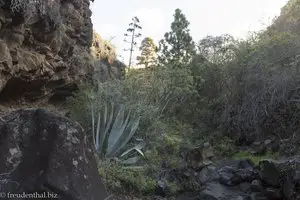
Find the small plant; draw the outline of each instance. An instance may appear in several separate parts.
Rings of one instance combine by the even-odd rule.
[[[214,149],[217,155],[221,157],[230,157],[236,153],[237,149],[237,147],[235,145],[233,140],[228,137],[224,136],[216,136],[215,138],[215,142]]]
[[[267,159],[274,159],[278,158],[278,154],[276,153],[272,153],[268,152],[264,155],[259,156],[253,155],[250,153],[246,151],[241,151],[237,152],[237,153],[233,155],[233,159],[238,159],[236,160],[241,159],[248,158],[253,161],[256,165],[261,161]]]
[[[119,159],[125,164],[134,164],[139,160],[139,156],[131,157],[130,156],[132,152],[137,152],[141,155],[144,156],[142,149],[144,146],[143,142],[127,150],[122,153],[122,151],[129,142],[135,133],[138,127],[139,123],[140,117],[131,117],[130,111],[126,117],[125,112],[125,106],[121,105],[116,116],[114,114],[114,108],[113,103],[109,109],[107,105],[104,105],[104,113],[98,112],[98,118],[95,117],[95,110],[92,106],[92,130],[94,146],[96,150],[100,157],[113,158]],[[95,123],[97,118],[97,124]]]
[[[105,161],[100,164],[99,172],[101,177],[107,187],[108,190],[114,193],[130,193],[136,195],[150,195],[154,193],[156,188],[156,180],[150,176],[146,176],[143,168],[125,168],[115,162],[109,161]]]

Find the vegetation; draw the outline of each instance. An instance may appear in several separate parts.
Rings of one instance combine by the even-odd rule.
[[[93,41],[91,49],[91,53],[95,59],[104,60],[106,60],[107,59],[109,63],[113,63],[116,59],[116,53],[115,48],[112,44],[112,43],[106,40],[102,39],[100,35],[94,31],[93,34]]]
[[[127,150],[121,154],[121,152],[125,146],[133,136],[135,133],[139,123],[139,118],[131,117],[129,112],[125,117],[125,108],[122,104],[117,114],[114,119],[114,108],[113,104],[110,109],[105,104],[103,116],[101,113],[98,113],[98,117],[95,116],[95,111],[96,109],[92,107],[92,129],[94,145],[96,150],[100,157],[110,157],[115,158],[119,155],[123,159],[127,157],[132,151],[136,151],[143,156],[142,149],[143,145],[138,145],[132,148]],[[136,163],[139,157],[131,157],[121,162],[123,163]]]
[[[278,153],[268,153],[263,156],[254,156],[244,151],[238,151],[237,145],[247,145],[259,140],[264,140],[268,137],[274,137],[280,141],[289,141],[291,145],[298,146],[300,139],[299,127],[300,115],[299,71],[300,61],[300,35],[296,32],[284,31],[274,23],[271,27],[244,40],[237,40],[229,35],[209,36],[196,43],[192,39],[189,33],[189,23],[184,14],[176,8],[170,31],[163,36],[158,51],[158,61],[149,69],[129,69],[123,79],[110,81],[98,84],[97,88],[86,88],[79,91],[72,101],[71,115],[89,130],[91,120],[90,98],[92,95],[94,105],[98,112],[107,117],[101,117],[100,121],[110,119],[105,105],[113,104],[118,106],[123,105],[136,116],[141,116],[136,132],[130,140],[124,139],[120,140],[124,149],[130,149],[136,141],[144,141],[147,145],[143,148],[144,160],[137,165],[127,168],[114,161],[108,160],[104,157],[100,165],[100,172],[111,189],[115,191],[128,191],[143,195],[152,194],[157,184],[158,176],[169,182],[173,194],[180,191],[180,186],[169,180],[163,175],[166,171],[179,168],[184,161],[182,148],[194,144],[198,144],[202,141],[210,141],[214,148],[217,156],[238,159],[248,157],[256,163],[261,159],[278,157]],[[96,143],[105,141],[105,131],[106,123],[100,123],[98,130],[94,132]],[[128,123],[121,123],[128,120],[122,115],[121,120],[117,120],[119,129]],[[115,133],[121,139],[122,130]],[[120,112],[125,112],[123,107]]]
[[[277,154],[273,154],[269,152],[266,153],[266,154],[259,156],[253,155],[246,151],[240,151],[238,152],[233,155],[233,159],[238,159],[236,160],[247,158],[251,160],[251,161],[257,165],[259,164],[259,162],[265,159],[275,159],[279,157],[279,155]]]
[[[128,33],[125,33],[124,36],[130,38],[130,41],[128,41],[125,39],[124,41],[130,44],[130,48],[125,50],[130,52],[129,58],[129,62],[128,66],[129,68],[131,67],[132,59],[132,54],[135,49],[135,48],[137,44],[136,39],[140,37],[141,37],[141,33],[138,32],[138,31],[143,28],[140,26],[140,22],[138,18],[136,16],[132,18],[132,22],[129,24],[129,28],[127,30]]]
[[[182,13],[180,9],[175,9],[174,20],[171,25],[171,31],[164,34],[164,38],[160,43],[159,49],[161,53],[159,57],[159,62],[162,64],[170,64],[174,65],[185,64],[190,62],[192,57],[195,53],[195,48],[194,43],[191,36],[190,36],[188,27],[189,23],[186,18],[184,14]]]
[[[157,48],[152,38],[147,37],[142,40],[140,48],[141,54],[142,55],[137,57],[138,65],[142,65],[146,68],[153,66],[156,62],[156,54]]]

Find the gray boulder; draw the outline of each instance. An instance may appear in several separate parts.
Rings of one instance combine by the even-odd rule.
[[[295,199],[296,197],[300,192],[298,188],[299,186],[299,178],[300,162],[300,158],[298,157],[294,157],[288,159],[276,161],[272,160],[264,160],[259,163],[260,173],[261,180],[262,180],[265,185],[270,187],[271,188],[281,188],[280,191],[282,191],[284,198],[290,200]],[[269,188],[268,193],[272,194],[276,194],[275,192],[271,192],[275,189],[270,189]]]
[[[250,200],[250,195],[247,194],[242,192],[237,188],[232,187],[228,187],[216,182],[212,182],[204,185],[202,190],[197,200],[247,200],[249,199]]]
[[[60,117],[42,109],[26,109],[19,110],[1,118],[0,123],[0,172],[3,176],[0,182],[0,192],[23,193],[39,192],[38,193],[48,192],[52,194],[57,194],[58,199],[67,200],[103,200],[107,196],[104,186],[101,182],[98,172],[96,163],[92,151],[82,128],[79,124],[64,117]]]

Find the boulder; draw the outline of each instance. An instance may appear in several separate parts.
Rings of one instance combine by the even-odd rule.
[[[275,187],[276,188],[281,188],[280,191],[282,191],[285,199],[291,200],[296,198],[296,195],[300,193],[299,189],[297,189],[297,188],[299,181],[300,159],[299,157],[295,157],[287,159],[277,161],[271,160],[264,160],[259,163],[260,173],[261,180],[263,181],[264,185],[269,186],[268,193],[271,194],[276,194],[279,192],[273,192]],[[278,196],[280,195],[276,195],[274,196]]]
[[[197,200],[247,200],[251,197],[250,196],[249,194],[244,193],[238,189],[233,187],[228,187],[216,182],[212,182],[205,185],[204,185]]]
[[[261,180],[253,180],[251,183],[251,190],[254,192],[260,192],[264,189],[263,188]]]
[[[274,138],[269,138],[263,141],[258,141],[254,142],[251,146],[251,153],[255,155],[262,155],[266,153],[267,152],[275,152],[279,151],[280,147],[280,143],[278,139]]]
[[[215,179],[215,175],[217,174],[217,170],[215,166],[213,165],[208,165],[204,167],[200,172],[198,176],[198,180],[201,185],[205,184],[206,183]]]
[[[225,166],[218,171],[219,178],[219,182],[225,185],[231,186],[239,184],[243,182],[250,182],[258,178],[258,172],[253,169],[254,168],[237,169],[227,166]]]
[[[263,193],[259,192],[253,192],[252,194],[251,192],[250,198],[251,196],[251,200],[268,200],[268,199]]]
[[[266,192],[264,192],[268,199],[273,200],[279,200],[283,199],[283,196],[280,189],[278,188],[266,188],[265,191]]]
[[[155,190],[155,195],[163,197],[166,197],[169,191],[169,188],[165,180],[163,179],[158,179],[157,181],[156,192]]]
[[[198,169],[200,170],[205,166],[210,163],[211,163],[211,159],[214,155],[214,151],[210,143],[206,142],[201,145],[193,147],[187,149],[185,155],[185,160],[188,166],[194,169]]]
[[[247,159],[243,159],[241,160],[236,160],[221,164],[216,174],[217,174],[218,182],[228,186],[234,186],[239,184],[243,182],[247,182],[251,183],[251,181],[252,181],[259,178],[259,174],[257,170],[254,168],[254,164],[251,160]]]
[[[21,109],[0,118],[0,174],[4,176],[1,179],[6,181],[0,181],[1,192],[22,193],[31,193],[36,192],[40,193],[47,192],[58,195],[59,198],[65,200],[78,200],[82,199],[89,200],[104,200],[106,193],[104,186],[101,182],[92,149],[81,126],[77,123],[66,118],[58,116],[42,109]]]

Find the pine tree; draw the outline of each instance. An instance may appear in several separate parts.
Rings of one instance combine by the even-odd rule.
[[[187,20],[185,16],[180,9],[175,9],[174,20],[171,25],[171,31],[164,34],[164,39],[160,41],[159,45],[160,55],[158,58],[160,63],[164,65],[167,64],[177,65],[188,64],[191,60],[196,51],[195,50],[195,45],[191,36],[190,35],[188,27],[190,23]]]
[[[147,37],[142,40],[140,48],[141,54],[141,55],[137,57],[138,63],[138,65],[144,65],[146,69],[147,68],[150,67],[155,63],[156,59],[156,54],[157,48],[152,38],[148,37]]]

